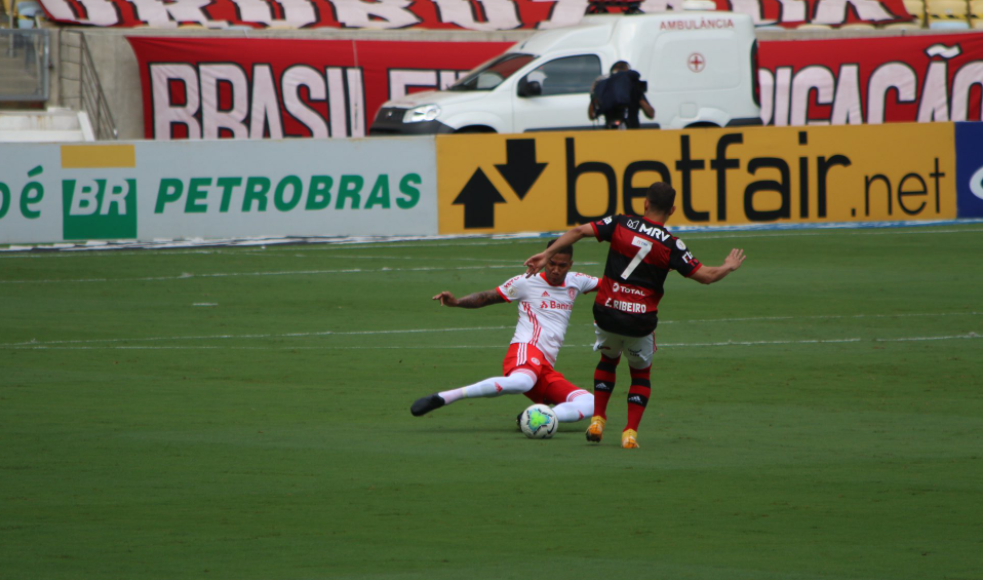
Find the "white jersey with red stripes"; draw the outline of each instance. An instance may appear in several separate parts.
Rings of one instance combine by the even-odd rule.
[[[558,286],[551,285],[547,280],[544,273],[528,278],[524,275],[517,276],[507,281],[497,288],[500,295],[508,302],[519,302],[519,319],[511,343],[531,344],[541,351],[552,366],[564,341],[574,302],[578,295],[595,290],[599,279],[582,273],[568,272],[563,283]]]

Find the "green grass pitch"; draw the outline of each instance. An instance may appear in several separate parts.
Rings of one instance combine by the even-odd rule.
[[[551,441],[528,440],[515,430],[514,417],[528,402],[517,396],[464,401],[415,419],[408,406],[422,395],[496,375],[515,324],[515,306],[499,305],[472,311],[440,307],[429,298],[443,289],[460,295],[491,288],[521,271],[521,262],[544,245],[543,239],[477,239],[369,244],[84,253],[0,254],[0,579],[505,579],[509,578],[719,580],[980,580],[983,568],[983,225],[965,224],[908,228],[696,233],[682,235],[703,262],[718,265],[732,246],[747,249],[744,268],[716,285],[702,286],[672,273],[662,305],[651,399],[634,453],[619,448],[628,380],[622,364],[605,442],[590,446],[582,437],[586,422],[563,426]],[[589,297],[578,304],[556,368],[589,389],[595,363]],[[607,246],[587,239],[576,245],[575,269],[600,276]]]

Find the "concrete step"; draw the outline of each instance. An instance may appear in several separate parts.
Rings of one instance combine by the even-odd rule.
[[[0,111],[0,142],[66,142],[95,141],[94,132],[86,113],[64,109],[53,109],[46,111]]]

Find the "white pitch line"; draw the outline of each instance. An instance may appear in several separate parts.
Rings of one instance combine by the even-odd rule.
[[[457,261],[470,262],[481,262],[505,264],[515,264],[515,260],[497,259],[489,259],[469,257],[445,257],[435,258],[432,256],[375,256],[336,254],[317,255],[317,259],[334,260],[380,260],[403,261],[423,261],[432,262],[436,261],[453,262]],[[280,252],[284,255],[290,252]],[[306,258],[311,256],[303,256]]]
[[[277,347],[255,346],[225,346],[205,345],[147,346],[131,345],[99,346],[0,345],[0,350],[220,350],[316,350],[320,351],[343,350],[425,350],[484,349],[504,350],[502,345],[422,345],[400,346],[281,346]],[[659,345],[660,348],[694,348],[752,346],[791,346],[874,342],[909,342],[978,339],[983,336],[974,332],[960,335],[931,336],[865,339],[859,338],[759,341],[731,341],[704,343],[668,343]],[[581,348],[587,348],[593,345],[577,345]],[[570,348],[575,345],[566,345]]]
[[[45,279],[39,280],[0,280],[0,284],[35,284],[87,283],[167,281],[193,279],[244,277],[289,276],[336,274],[341,274],[407,272],[422,272],[495,269],[512,269],[520,273],[523,268],[521,264],[498,265],[489,264],[478,266],[432,267],[364,269],[360,268],[320,270],[305,270],[270,272],[241,272],[196,274],[188,273],[172,276],[143,277],[135,278],[95,278],[60,280]],[[585,263],[585,265],[596,265],[596,263]]]
[[[464,332],[512,329],[513,325],[501,326],[467,327],[349,331],[319,331],[233,335],[235,334],[192,336],[117,338],[52,341],[24,341],[12,343],[0,343],[0,347],[95,344],[129,342],[153,342],[191,340],[242,340],[342,336],[359,336]],[[678,320],[662,320],[659,325],[674,324],[692,324],[746,322],[764,322],[798,320],[826,320],[880,318],[936,317],[949,316],[980,316],[982,312],[967,312],[913,313],[881,314],[831,315],[754,317]]]
[[[26,346],[70,345],[94,344],[128,342],[153,342],[189,340],[193,341],[206,340],[237,340],[292,338],[336,336],[381,335],[436,333],[510,329],[515,327],[510,326],[497,326],[430,329],[382,330],[374,331],[319,331],[273,334],[219,335],[166,337],[88,339],[82,340],[47,341],[31,341],[0,344],[0,348]]]
[[[233,334],[217,335],[96,339],[49,341],[24,341],[12,343],[0,343],[0,348],[28,346],[101,344],[127,342],[154,342],[192,340],[242,340],[317,337],[342,336],[359,336],[464,332],[512,329],[513,325],[503,326],[463,327],[419,329],[401,329],[350,331],[318,331],[282,333],[249,334],[237,335]],[[936,317],[949,316],[980,316],[982,312],[964,312],[874,314],[791,316],[720,318],[714,319],[668,320],[660,321],[660,325],[673,324],[692,324],[746,322],[764,322],[798,320],[826,320],[880,318]]]
[[[951,316],[980,316],[980,312],[971,311],[966,312],[922,313],[871,314],[837,315],[776,316],[764,317],[743,317],[707,319],[671,320],[660,320],[659,325],[674,324],[732,322],[763,322],[793,320],[828,320],[851,319],[882,318],[934,317]]]
[[[952,340],[955,339],[970,339],[981,338],[983,336],[974,332],[970,332],[964,335],[943,336],[935,337],[907,337],[897,338],[873,339],[877,342],[897,342],[920,341]]]
[[[742,238],[742,239],[753,238],[804,237],[816,237],[829,236],[832,230],[824,229],[819,231],[803,231],[799,230],[781,231],[737,231],[729,233],[714,234],[709,232],[679,232],[682,238],[697,240],[708,240]],[[883,230],[844,232],[836,230],[836,236],[868,236],[907,235],[978,233],[983,233],[983,229],[968,228],[955,230],[928,230],[914,229],[903,231],[893,231]]]
[[[104,244],[92,247],[71,246],[62,248],[44,245],[11,245],[5,248],[0,244],[0,258],[26,258],[33,259],[74,255],[90,255],[110,251],[115,255],[136,255],[148,252],[189,253],[220,253],[227,251],[265,253],[267,246],[290,252],[289,246],[301,246],[305,248],[362,250],[384,246],[392,248],[411,247],[417,248],[487,246],[504,244],[513,242],[528,243],[558,236],[564,232],[544,232],[488,235],[473,234],[442,236],[311,238],[283,238],[239,240],[207,240],[153,243],[127,243],[124,248],[117,244]],[[957,229],[934,229],[956,225],[966,226],[983,222],[979,219],[960,219],[956,223],[949,221],[928,224],[916,222],[848,223],[818,224],[808,227],[791,224],[786,227],[727,226],[723,227],[679,226],[671,229],[689,239],[765,238],[771,237],[824,236],[834,229],[839,236],[845,236],[982,233],[983,229],[964,227]],[[36,249],[49,250],[42,252],[30,252]]]
[[[760,346],[783,345],[826,344],[872,342],[907,342],[976,339],[983,336],[974,332],[960,335],[950,335],[930,337],[873,338],[872,339],[854,338],[824,339],[787,340],[765,341],[730,341],[703,343],[670,343],[658,344],[659,348],[668,347],[710,347],[733,346]]]
[[[242,350],[259,351],[282,350],[290,351],[297,350],[315,350],[319,351],[342,350],[412,350],[435,349],[491,349],[506,350],[500,343],[494,346],[468,345],[428,346],[421,345],[409,346],[298,346],[293,347],[283,346],[276,347],[256,346],[183,345],[168,346],[146,345],[78,346],[53,346],[39,345],[35,346],[27,345],[12,347],[0,346],[0,350]]]

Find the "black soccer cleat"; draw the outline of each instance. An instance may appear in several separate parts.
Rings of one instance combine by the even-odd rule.
[[[421,416],[433,410],[441,407],[445,405],[445,401],[436,393],[421,398],[414,402],[410,409],[413,416]]]

